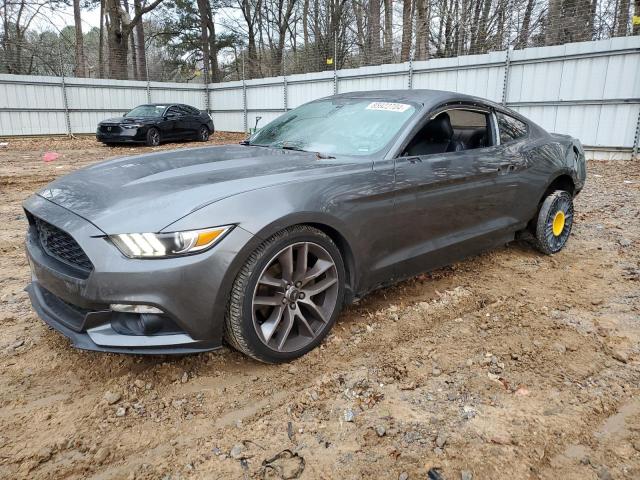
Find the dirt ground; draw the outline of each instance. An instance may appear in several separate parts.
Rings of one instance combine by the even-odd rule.
[[[590,162],[586,189],[577,199],[574,232],[566,249],[553,257],[539,255],[525,243],[516,243],[372,294],[343,313],[330,337],[320,348],[290,365],[270,366],[257,363],[229,349],[182,358],[109,355],[73,350],[64,337],[50,330],[33,313],[23,290],[30,276],[22,245],[26,224],[20,206],[23,199],[55,177],[104,158],[149,151],[145,148],[107,148],[90,139],[14,140],[0,151],[0,326],[0,478],[193,479],[225,478],[348,479],[370,478],[415,479],[437,478],[436,469],[444,479],[639,479],[640,470],[640,162]],[[237,141],[237,136],[218,134],[211,143]],[[62,154],[55,161],[43,162],[45,150]],[[171,144],[160,148],[188,147],[194,144]]]

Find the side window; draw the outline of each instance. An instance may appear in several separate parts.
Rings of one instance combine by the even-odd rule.
[[[500,134],[500,141],[504,144],[523,137],[527,135],[528,129],[525,123],[509,115],[500,112],[496,112],[497,121]]]
[[[493,145],[493,139],[490,114],[475,110],[457,109],[451,109],[441,113],[426,123],[410,142],[404,152],[404,156],[417,156],[461,151],[487,147]]]
[[[458,109],[453,109],[448,112],[450,116],[451,122],[454,132],[454,138],[463,144],[465,150],[488,147],[493,145],[493,138],[491,134],[491,127],[490,114],[478,111]]]
[[[190,106],[185,105],[178,105],[177,107],[182,115],[193,115],[193,113]]]
[[[171,106],[167,111],[167,115],[182,115],[183,113],[175,106]]]
[[[200,111],[194,107],[186,105],[185,105],[183,106],[182,106],[188,114],[193,115],[199,115],[200,113]]]

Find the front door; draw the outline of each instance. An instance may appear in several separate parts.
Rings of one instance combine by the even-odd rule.
[[[181,138],[183,132],[183,128],[182,123],[184,115],[180,111],[177,106],[172,106],[167,109],[164,120],[162,124],[163,128],[161,133],[164,139],[176,139]]]
[[[512,176],[515,171],[504,154],[505,149],[497,144],[494,123],[490,112],[475,112],[476,116],[449,111],[445,112],[451,119],[451,131],[439,125],[439,132],[430,132],[428,122],[419,134],[427,138],[413,143],[420,146],[414,148],[409,145],[407,155],[396,158],[395,175],[395,207],[397,222],[398,277],[405,277],[442,266],[507,241],[513,237],[513,230],[517,221],[513,215],[512,208],[517,186]],[[420,148],[429,153],[420,154]],[[432,146],[430,138],[438,145]]]

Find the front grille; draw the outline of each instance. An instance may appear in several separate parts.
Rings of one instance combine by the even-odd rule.
[[[92,263],[80,246],[69,234],[39,218],[34,217],[38,238],[41,245],[47,254],[71,266],[87,272],[91,271],[93,267]]]
[[[100,125],[100,131],[107,134],[112,134],[119,133],[121,132],[121,128],[119,125],[115,124],[104,124]]]

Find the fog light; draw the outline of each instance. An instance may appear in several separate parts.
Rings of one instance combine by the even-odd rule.
[[[164,313],[161,309],[148,305],[117,304],[111,304],[109,308],[113,311],[127,313],[150,314],[160,314]]]

